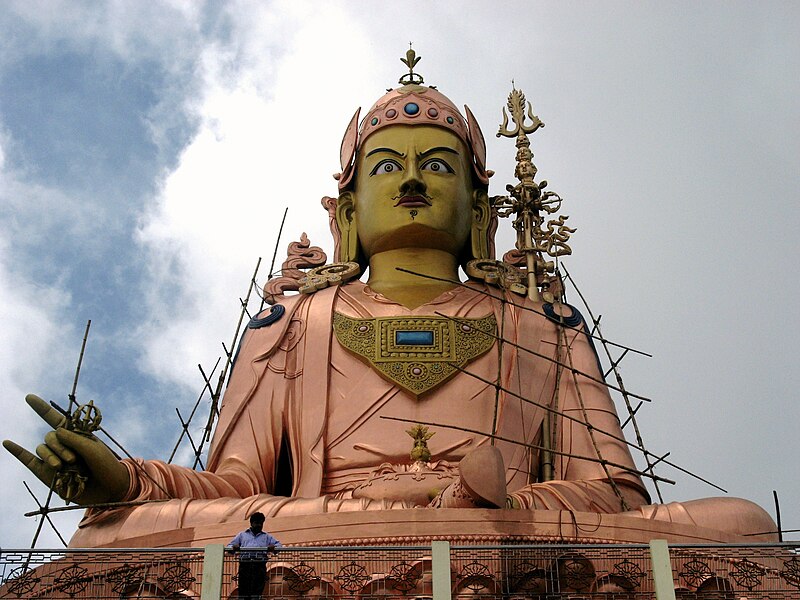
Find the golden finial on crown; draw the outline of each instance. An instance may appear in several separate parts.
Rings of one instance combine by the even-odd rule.
[[[417,73],[414,72],[414,68],[421,59],[421,56],[418,57],[409,42],[409,49],[406,53],[405,58],[401,58],[401,61],[409,68],[409,72],[400,77],[399,82],[402,85],[407,85],[412,84],[421,85],[424,81],[423,77]]]

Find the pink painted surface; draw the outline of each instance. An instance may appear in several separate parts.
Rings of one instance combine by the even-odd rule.
[[[444,315],[458,317],[484,317],[494,310],[508,342],[473,361],[468,370],[489,382],[496,377],[500,358],[503,388],[549,406],[560,370],[538,355],[555,356],[559,328],[540,313],[541,306],[516,296],[506,305],[482,292],[500,293],[476,284],[471,289],[457,288],[411,311],[371,291],[361,281],[287,300],[287,316],[271,326],[247,332],[224,402],[205,473],[155,461],[139,461],[158,486],[129,465],[133,482],[127,500],[166,498],[159,485],[178,499],[89,516],[71,541],[71,546],[200,544],[232,537],[256,509],[268,514],[268,528],[286,543],[349,543],[450,537],[498,542],[508,536],[536,540],[646,541],[655,536],[674,540],[734,541],[739,533],[774,530],[771,519],[755,505],[738,499],[714,499],[651,507],[626,445],[620,441],[619,421],[606,387],[582,376],[560,371],[558,410],[579,417],[588,416],[594,427],[594,444],[585,426],[557,417],[555,481],[535,482],[539,456],[537,449],[505,442],[496,443],[504,460],[507,489],[525,510],[495,510],[414,508],[416,491],[403,499],[385,500],[353,497],[353,492],[384,464],[409,464],[410,438],[403,432],[410,424],[380,418],[383,414],[422,422],[444,422],[487,433],[495,407],[495,387],[462,372],[419,399],[388,381],[338,343],[330,328],[333,310],[358,318],[397,315]],[[545,410],[509,394],[499,394],[498,436],[536,444]],[[433,459],[456,465],[471,450],[489,443],[488,436],[435,426],[436,434],[429,443]],[[600,377],[595,356],[585,335],[567,329],[572,363],[577,371]],[[611,484],[612,480],[634,511],[619,515],[624,509]],[[596,459],[595,445],[609,465],[607,474]],[[291,458],[291,470],[280,458],[282,446]],[[520,351],[514,343],[534,349],[535,353]]]

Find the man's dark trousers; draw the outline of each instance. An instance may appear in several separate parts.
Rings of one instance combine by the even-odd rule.
[[[239,563],[238,594],[241,600],[261,600],[266,580],[266,562],[262,559],[241,559]]]

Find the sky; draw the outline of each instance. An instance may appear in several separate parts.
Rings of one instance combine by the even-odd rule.
[[[800,329],[797,231],[800,226],[800,5],[792,2],[405,2],[401,3],[285,1],[8,1],[0,3],[0,367],[5,376],[0,435],[33,450],[48,429],[23,401],[28,392],[66,405],[87,320],[92,323],[77,390],[78,402],[96,401],[104,415],[103,425],[133,456],[167,459],[181,430],[175,408],[188,415],[203,386],[197,364],[209,372],[231,339],[256,261],[263,256],[260,282],[266,278],[284,209],[289,208],[276,264],[302,232],[333,256],[322,196],[335,195],[341,137],[356,107],[366,109],[405,72],[400,60],[411,42],[422,59],[416,70],[458,105],[469,104],[486,136],[492,195],[513,181],[514,141],[494,137],[513,80],[546,125],[531,137],[539,176],[564,198],[574,253],[563,261],[610,339],[653,355],[627,355],[620,365],[626,388],[653,399],[637,415],[647,448],[739,496],[758,502],[774,516],[773,489],[778,493],[784,529],[800,529],[800,480],[795,462],[800,372],[795,366]],[[1,453],[0,526],[2,548],[29,547],[39,521],[22,515],[37,508],[23,481],[42,503],[48,490],[6,452]],[[661,488],[666,502],[719,495],[717,489],[665,466],[659,473],[677,482]],[[80,516],[74,511],[52,515],[59,530],[68,539]],[[36,547],[57,549],[61,543],[46,522]],[[514,244],[508,221],[497,235],[500,253]],[[190,449],[183,444],[177,462],[188,461]]]

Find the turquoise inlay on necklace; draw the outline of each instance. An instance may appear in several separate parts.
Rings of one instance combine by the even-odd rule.
[[[412,330],[395,330],[395,345],[400,346],[407,345],[411,346],[415,345],[430,346],[434,344],[434,330],[420,330],[416,331]]]

